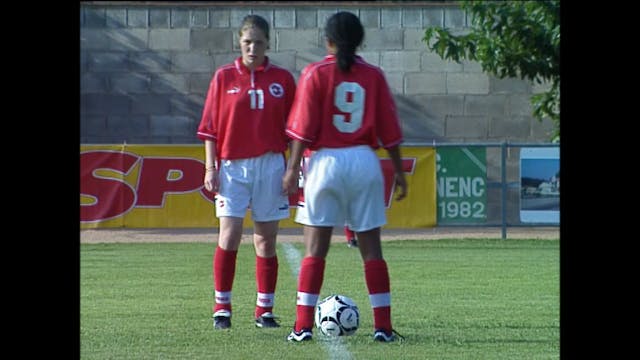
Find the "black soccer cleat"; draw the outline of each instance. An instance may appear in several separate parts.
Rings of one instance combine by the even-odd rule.
[[[358,247],[358,243],[356,238],[352,238],[347,241],[348,248],[356,248]]]
[[[287,340],[290,342],[300,342],[307,341],[312,339],[312,331],[309,329],[303,329],[299,332],[296,332],[295,329],[287,336]]]
[[[227,310],[219,310],[214,313],[213,318],[213,325],[214,329],[227,329],[231,327],[231,313]]]
[[[262,314],[262,315],[255,319],[255,326],[259,328],[276,328],[281,326],[275,321],[276,317],[270,312],[266,312]]]
[[[374,333],[373,338],[374,341],[383,342],[392,342],[397,341],[397,340],[401,342],[404,341],[404,337],[394,330],[388,332],[382,329],[376,329]]]

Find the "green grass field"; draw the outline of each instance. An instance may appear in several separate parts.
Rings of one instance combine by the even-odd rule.
[[[283,327],[275,329],[256,329],[253,322],[253,312],[255,304],[254,253],[252,245],[242,245],[239,251],[233,293],[234,318],[232,330],[213,331],[211,318],[212,296],[212,254],[216,243],[82,244],[80,248],[80,354],[82,359],[423,359],[558,359],[560,343],[559,292],[559,240],[457,240],[401,241],[383,242],[383,248],[391,276],[393,325],[406,339],[401,343],[373,343],[372,338],[372,314],[367,295],[359,252],[341,243],[333,244],[328,257],[321,297],[336,293],[348,295],[359,305],[361,316],[360,328],[354,336],[341,338],[336,342],[325,339],[316,331],[312,342],[290,344],[285,339],[294,322],[297,278],[296,255],[299,262],[303,252],[303,244],[279,244],[279,276],[274,310]]]

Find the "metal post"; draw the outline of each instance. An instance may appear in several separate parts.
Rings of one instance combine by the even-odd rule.
[[[502,199],[501,213],[502,229],[501,234],[503,240],[507,238],[507,218],[506,220],[507,212],[507,172],[506,167],[507,147],[505,141],[501,145],[501,201]]]

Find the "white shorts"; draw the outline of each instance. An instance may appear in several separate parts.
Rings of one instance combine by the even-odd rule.
[[[299,203],[296,213],[295,221],[305,225],[334,227],[347,225],[351,230],[358,232],[367,231],[386,224],[386,219],[384,199],[384,182],[379,159],[375,152],[367,145],[345,148],[323,148],[313,153],[308,162],[304,182],[304,201]]]
[[[219,177],[220,182],[219,189],[215,199],[216,217],[244,217],[248,208],[250,207],[253,221],[264,222],[285,219],[290,216],[288,196],[282,194],[282,179],[285,169],[285,158],[283,154],[271,152],[254,158],[230,160],[220,160]]]

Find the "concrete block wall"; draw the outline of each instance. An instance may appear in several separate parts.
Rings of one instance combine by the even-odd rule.
[[[407,144],[441,142],[548,142],[552,129],[551,121],[540,122],[531,116],[530,96],[546,87],[517,79],[498,79],[484,73],[477,62],[464,61],[460,63],[445,61],[428,50],[422,39],[427,26],[436,25],[463,31],[469,27],[469,17],[454,3],[410,2],[381,3],[373,2],[294,3],[264,2],[100,2],[81,2],[80,11],[80,142],[84,144],[126,143],[147,144],[199,144],[195,135],[210,80],[216,68],[231,61],[240,55],[237,32],[242,18],[250,13],[264,16],[271,26],[269,57],[277,64],[290,70],[296,79],[305,65],[324,57],[323,27],[330,14],[343,10],[357,14],[365,27],[365,40],[358,53],[384,70],[395,97]],[[508,181],[516,181],[518,176],[510,176]],[[510,161],[510,168],[518,165]]]
[[[427,49],[422,40],[426,26],[437,25],[464,31],[468,24],[467,15],[454,4],[423,2],[381,4],[373,2],[337,2],[328,4],[298,3],[181,3],[85,2],[80,5],[81,143],[198,143],[195,134],[209,82],[216,68],[231,61],[240,54],[237,31],[242,18],[249,13],[263,15],[271,25],[271,49],[267,52],[274,62],[290,70],[297,79],[303,67],[325,56],[322,27],[330,15],[340,10],[351,11],[360,17],[365,27],[365,40],[359,52],[366,60],[384,69],[396,99],[407,142],[449,142],[492,141],[545,142],[550,138],[551,122],[540,123],[531,116],[530,96],[538,87],[520,79],[498,79],[483,73],[479,63],[445,61]]]

